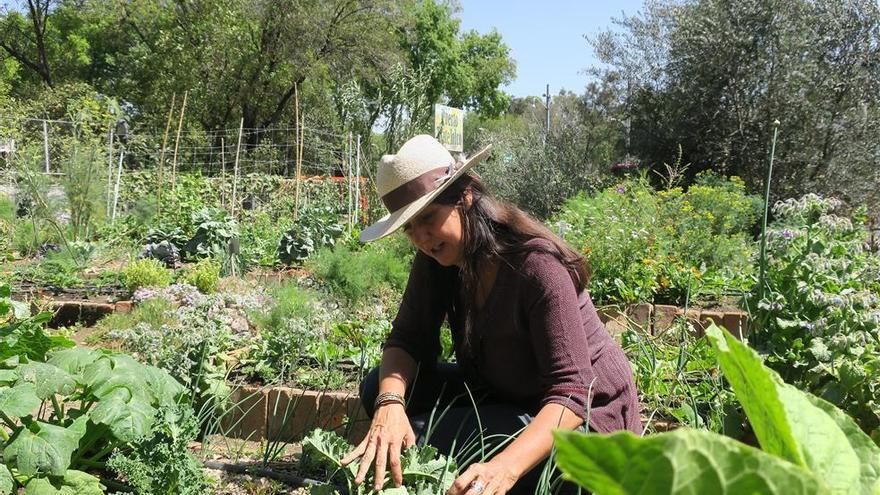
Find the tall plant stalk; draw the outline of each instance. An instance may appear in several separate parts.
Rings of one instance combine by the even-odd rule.
[[[778,119],[773,121],[774,130],[771,145],[771,150],[768,169],[765,181],[764,204],[764,208],[761,233],[760,264],[759,282],[758,293],[759,300],[763,299],[765,287],[766,267],[767,263],[766,254],[766,236],[769,205],[770,188],[772,173],[778,130],[780,123]]]

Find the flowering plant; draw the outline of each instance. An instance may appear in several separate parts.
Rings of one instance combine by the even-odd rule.
[[[880,374],[880,258],[864,249],[868,234],[860,211],[851,217],[843,215],[843,203],[809,194],[799,199],[790,199],[776,204],[772,210],[778,220],[767,229],[768,269],[762,299],[755,290],[749,304],[757,319],[759,330],[754,336],[755,344],[768,354],[768,363],[788,380],[842,407],[868,432],[880,428],[880,383],[877,379]]]

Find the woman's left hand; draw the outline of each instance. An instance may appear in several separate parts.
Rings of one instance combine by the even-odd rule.
[[[479,463],[473,464],[458,477],[448,491],[446,495],[502,495],[512,488],[519,477],[512,469],[502,462],[492,460],[486,463]]]

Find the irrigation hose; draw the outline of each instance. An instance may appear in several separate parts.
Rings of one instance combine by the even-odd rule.
[[[314,486],[327,484],[319,481],[290,474],[274,471],[270,469],[250,465],[234,464],[207,460],[202,462],[205,467],[235,474],[244,474],[272,479],[296,487]]]

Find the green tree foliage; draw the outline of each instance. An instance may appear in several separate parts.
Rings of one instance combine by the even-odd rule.
[[[737,3],[723,0],[696,0],[684,2],[661,0],[647,2],[641,13],[616,21],[620,30],[603,33],[592,41],[600,60],[612,66],[604,75],[617,81],[626,115],[631,123],[632,151],[655,167],[676,154],[679,144],[684,147],[684,163],[693,163],[692,173],[708,168],[743,177],[756,188],[760,185],[766,165],[773,119],[782,121],[775,165],[779,180],[774,186],[774,197],[797,196],[809,190],[831,193],[862,202],[877,198],[876,163],[880,153],[880,74],[880,8],[873,0],[750,0]]]

